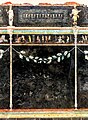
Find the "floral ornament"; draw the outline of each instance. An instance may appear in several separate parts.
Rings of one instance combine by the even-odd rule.
[[[30,61],[29,57],[27,57],[25,58],[28,63]]]
[[[5,49],[7,50],[0,49],[0,58],[1,60],[3,56],[8,50],[9,52],[9,48]]]
[[[88,60],[88,50],[86,50],[84,51],[79,48],[78,49],[79,51],[85,55],[85,59]]]
[[[19,54],[19,58],[23,59],[23,58],[26,53],[25,51],[20,51]]]
[[[0,49],[0,59],[3,57],[4,51],[5,50]]]
[[[88,60],[88,51],[86,49],[84,52],[85,56],[85,59]]]
[[[70,52],[67,54],[67,58],[70,58],[71,55]]]

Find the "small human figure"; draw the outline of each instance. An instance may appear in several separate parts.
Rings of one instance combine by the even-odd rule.
[[[22,39],[22,36],[20,35],[19,34],[16,40],[16,43],[21,43]]]
[[[85,42],[87,42],[88,38],[87,34],[86,36],[85,34]]]
[[[82,35],[82,40],[83,42],[87,42],[88,39],[86,35],[84,35],[86,36]]]
[[[58,40],[58,38],[55,34],[55,38],[54,42],[57,42]]]
[[[58,41],[60,43],[62,43],[62,38],[63,37],[59,36]]]
[[[41,37],[37,36],[36,41],[38,43],[40,43],[40,38]]]
[[[42,43],[44,43],[44,35],[42,35]]]
[[[35,39],[36,41],[35,36],[36,35],[32,35],[31,39],[32,37],[32,41],[33,43],[36,42]]]
[[[51,42],[51,36],[49,34],[48,38],[48,42]]]
[[[3,43],[2,35],[0,35],[0,43]]]
[[[28,37],[28,41],[31,42],[32,42],[30,34]]]
[[[66,36],[62,35],[62,43],[65,43],[65,37]]]
[[[67,35],[66,43],[69,43],[70,41],[69,35],[68,37]]]
[[[45,36],[45,42],[48,42],[48,36]]]
[[[73,17],[73,25],[77,25],[77,20],[79,17],[79,15],[78,15],[80,11],[81,10],[77,10],[76,5],[74,5],[74,9],[73,9],[71,14],[73,15],[72,19]]]
[[[26,42],[26,40],[24,35],[23,34],[21,38],[21,42],[27,43]]]
[[[8,43],[8,41],[5,37],[5,35],[0,35],[0,43]]]
[[[12,26],[13,25],[13,21],[14,13],[13,15],[12,5],[10,5],[10,8],[8,12],[9,14],[9,25]]]

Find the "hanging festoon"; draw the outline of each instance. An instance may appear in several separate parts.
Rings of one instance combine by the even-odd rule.
[[[65,51],[62,53],[58,53],[54,55],[49,56],[46,58],[47,57],[43,57],[43,58],[38,56],[28,55],[27,56],[26,51],[23,50],[19,52],[20,51],[18,51],[13,48],[14,51],[19,54],[19,58],[21,59],[25,58],[25,59],[28,63],[31,59],[34,63],[37,63],[42,64],[40,63],[48,64],[52,63],[55,59],[57,62],[61,62],[62,61],[66,58],[70,58],[71,55],[71,51],[75,48],[73,48],[69,51]]]
[[[10,50],[9,49],[9,48],[5,50],[1,49],[0,50],[0,58],[1,60],[4,54],[5,53]]]

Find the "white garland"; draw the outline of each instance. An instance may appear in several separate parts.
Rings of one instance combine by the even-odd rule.
[[[23,51],[20,51],[19,54],[19,58],[23,59],[23,58],[27,59],[25,60],[29,62],[31,60],[35,62],[36,63],[43,63],[50,64],[53,60],[57,59],[58,62],[62,62],[60,61],[65,59],[64,58],[66,55],[68,59],[70,56],[70,52],[69,51],[65,51],[64,54],[60,53],[57,53],[57,55],[50,56],[46,58],[41,58],[37,56],[35,56],[35,57],[31,55],[27,56],[24,54],[27,52]]]
[[[13,48],[14,51],[19,54],[19,58],[21,59],[26,58],[24,59],[28,62],[31,60],[35,62],[36,63],[41,63],[50,64],[53,60],[57,60],[57,62],[60,62],[66,58],[64,57],[70,58],[71,54],[71,51],[75,48],[73,48],[69,51],[64,51],[64,53],[58,53],[55,55],[50,56],[47,58],[41,58],[37,56],[31,56],[33,55],[26,56],[26,52],[24,50],[20,51],[20,52],[16,50]],[[6,50],[0,49],[0,58],[1,60],[4,54],[5,53],[10,50],[9,49],[8,47]],[[79,47],[78,50],[85,55],[85,59],[88,60],[88,50],[86,50],[82,51]]]
[[[25,51],[23,51],[23,50],[19,52],[13,48],[14,51],[19,54],[19,58],[21,59],[26,58],[24,59],[28,62],[31,60],[36,63],[42,64],[40,63],[49,64],[54,60],[57,60],[57,62],[60,62],[64,60],[66,58],[64,57],[70,58],[71,54],[70,52],[75,48],[73,48],[69,51],[64,51],[64,53],[58,53],[55,55],[50,56],[46,58],[44,58],[46,57],[42,58],[38,56],[35,56],[31,55],[27,56]]]

